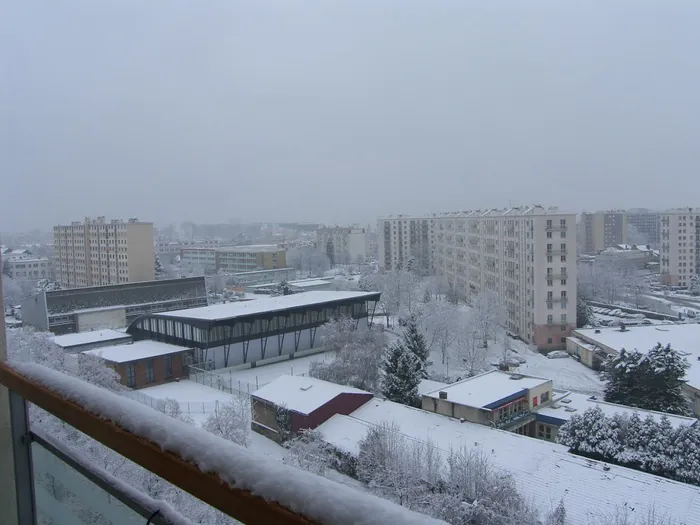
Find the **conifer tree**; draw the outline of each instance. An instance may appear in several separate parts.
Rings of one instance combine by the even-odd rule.
[[[396,342],[387,349],[382,364],[382,393],[388,400],[415,407],[421,406],[418,394],[418,386],[421,380],[421,367],[417,357],[400,342]]]
[[[605,388],[605,400],[611,402],[657,411],[683,415],[689,413],[689,403],[683,392],[685,371],[689,368],[689,364],[683,356],[669,345],[664,346],[658,343],[646,355],[637,351],[629,352],[623,348],[617,356],[610,356],[605,364],[605,368],[602,374],[603,379],[607,381]]]
[[[417,357],[420,367],[420,372],[421,378],[427,378],[429,374],[427,370],[430,364],[429,357],[429,349],[425,337],[418,327],[415,318],[411,317],[407,322],[405,331],[402,338],[402,342],[403,346]]]

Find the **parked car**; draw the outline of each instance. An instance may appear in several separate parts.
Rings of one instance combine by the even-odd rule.
[[[553,359],[566,358],[570,357],[568,353],[564,351],[552,351],[548,353],[546,357],[549,359]]]

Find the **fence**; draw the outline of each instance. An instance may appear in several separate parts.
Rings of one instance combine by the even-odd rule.
[[[127,397],[140,403],[162,412],[166,413],[168,407],[166,399],[157,399],[137,391],[130,390],[121,392],[120,393],[122,396]],[[219,401],[201,402],[184,402],[178,401],[181,413],[190,415],[195,414],[202,414],[213,413],[218,409]]]

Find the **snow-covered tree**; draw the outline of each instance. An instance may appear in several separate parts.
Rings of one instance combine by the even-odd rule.
[[[295,293],[290,284],[285,280],[283,280],[273,286],[271,296],[279,296],[290,295]]]
[[[205,277],[207,292],[211,294],[220,294],[224,292],[226,288],[226,284],[227,276],[222,274],[213,274]]]
[[[559,430],[557,438],[560,443],[569,447],[572,453],[648,472],[657,475],[691,484],[700,485],[700,429],[686,425],[679,425],[675,429],[665,415],[657,420],[650,413],[644,421],[635,413],[631,416],[625,413],[619,413],[607,418],[599,407],[586,410],[583,414],[576,414]]]
[[[90,383],[110,390],[117,391],[124,389],[120,376],[114,369],[106,365],[105,361],[100,357],[84,353],[80,353],[76,356],[77,360],[77,376]]]
[[[402,337],[403,345],[416,356],[420,363],[421,369],[421,374],[422,378],[428,378],[428,368],[431,363],[429,359],[429,349],[425,337],[418,328],[415,316],[411,317],[407,323]]]
[[[154,265],[155,279],[158,280],[167,278],[167,274],[160,260],[160,258],[157,252],[154,252]]]
[[[23,291],[19,283],[5,274],[2,274],[2,286],[4,306],[7,308],[11,306],[19,305],[24,296]]]
[[[693,296],[699,296],[700,294],[700,276],[697,274],[692,274],[690,278],[689,291]]]
[[[545,522],[545,525],[568,525],[566,517],[566,511],[564,505],[563,500],[560,501],[556,508],[550,513],[548,515]]]
[[[327,254],[322,250],[309,245],[305,245],[288,249],[286,255],[286,264],[296,269],[303,273],[312,276],[320,276],[330,268],[330,261]]]
[[[478,338],[483,341],[485,347],[487,347],[489,339],[493,340],[498,339],[506,320],[506,313],[497,295],[491,292],[486,291],[479,294],[472,300],[471,307],[471,323]]]
[[[377,277],[378,288],[381,293],[380,304],[388,318],[396,316],[400,319],[408,318],[417,311],[422,297],[420,279],[417,275],[407,270],[400,269],[386,272]]]
[[[684,415],[688,413],[689,408],[688,401],[683,392],[685,372],[690,366],[685,357],[669,345],[664,346],[659,343],[645,354],[636,351],[628,352],[623,348],[618,355],[611,356],[606,360],[602,376],[607,382],[605,388],[605,400],[608,401],[646,409]]]
[[[285,403],[277,406],[275,413],[275,421],[281,437],[281,441],[286,441],[291,436],[292,430],[292,414]]]
[[[250,442],[250,433],[251,417],[250,402],[246,397],[234,395],[230,401],[225,403],[217,403],[215,410],[212,414],[208,416],[203,425],[204,429],[223,438],[247,447]]]
[[[420,407],[420,399],[418,395],[418,386],[422,378],[423,367],[418,357],[400,342],[394,342],[385,353],[382,365],[382,382],[381,391],[385,398],[395,402],[415,407]]]
[[[580,295],[577,299],[577,327],[581,328],[592,323],[594,320],[594,315],[592,310],[590,306]]]
[[[472,376],[482,372],[487,363],[488,352],[484,338],[484,328],[478,326],[476,316],[473,310],[467,312],[459,311],[454,327],[454,346],[457,360],[464,368],[468,376]]]
[[[425,306],[421,309],[417,318],[423,331],[426,335],[426,341],[430,351],[439,350],[442,364],[445,364],[449,349],[454,341],[455,333],[455,325],[460,314],[458,308],[453,304],[446,300],[436,300]]]
[[[324,475],[327,469],[333,465],[335,457],[329,445],[325,443],[322,437],[318,431],[305,429],[284,444],[289,452],[285,459],[285,463],[289,464],[318,475]]]
[[[380,371],[382,359],[387,342],[385,332],[379,327],[357,327],[354,320],[346,318],[329,322],[321,328],[323,332],[322,343],[333,356],[333,360],[329,362],[313,362],[310,367],[309,373],[312,377],[377,393],[380,389]]]

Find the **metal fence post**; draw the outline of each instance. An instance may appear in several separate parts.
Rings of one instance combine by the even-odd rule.
[[[31,447],[31,440],[29,430],[29,421],[26,401],[17,393],[9,391],[10,409],[10,423],[12,434],[12,443],[14,463],[15,484],[17,503],[17,517],[20,524],[30,524],[34,525],[37,523],[36,514]]]

